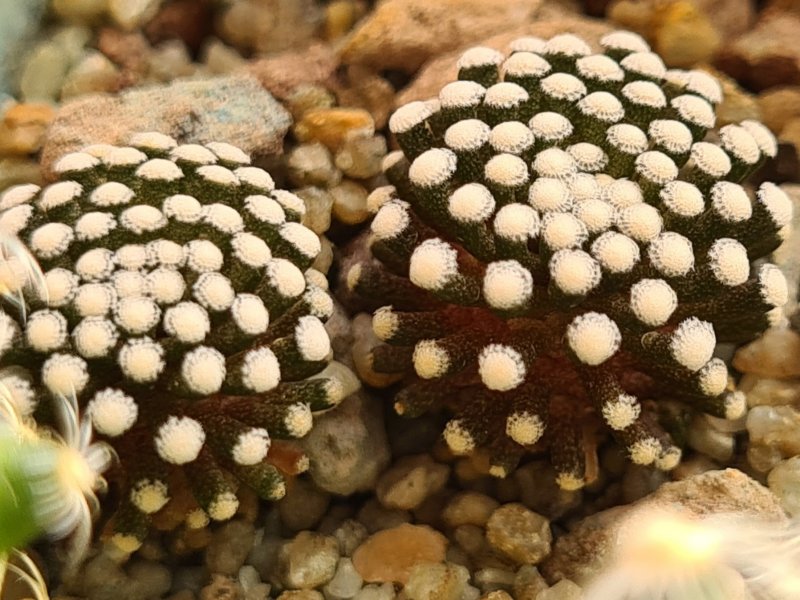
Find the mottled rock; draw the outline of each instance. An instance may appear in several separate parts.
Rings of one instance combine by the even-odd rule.
[[[212,24],[213,15],[210,5],[206,2],[198,2],[194,0],[172,0],[163,6],[153,18],[149,20],[144,30],[147,37],[152,44],[158,44],[166,40],[179,39],[193,52],[197,52],[213,29]]]
[[[761,110],[763,123],[778,135],[788,123],[796,118],[800,118],[800,86],[782,86],[769,89],[758,96],[758,103]]]
[[[337,564],[336,571],[334,577],[324,586],[323,591],[327,600],[347,600],[354,597],[362,587],[363,580],[354,567],[352,561],[348,558],[340,558]]]
[[[434,462],[429,455],[418,455],[400,458],[394,465],[381,475],[377,483],[376,494],[380,502],[387,507],[408,510],[417,508],[430,496],[442,489],[446,483],[450,473],[450,468],[446,465]]]
[[[337,66],[336,55],[329,46],[319,43],[313,43],[307,47],[297,50],[286,51],[250,62],[246,65],[245,70],[258,79],[267,90],[279,99],[286,99],[296,90],[302,86],[309,85],[319,85],[331,78]]]
[[[560,581],[553,586],[547,589],[542,591],[536,596],[536,600],[580,600],[584,597],[581,587],[569,580],[565,579]]]
[[[751,407],[763,405],[790,405],[800,403],[800,380],[792,379],[781,379],[765,378],[755,375],[747,374],[740,380],[738,388],[746,394],[748,405]]]
[[[791,329],[785,328],[771,328],[765,332],[763,336],[738,350],[733,360],[734,367],[741,372],[778,379],[800,376],[800,334]]]
[[[512,503],[501,506],[493,512],[486,526],[487,539],[492,547],[518,564],[537,564],[549,554],[552,538],[549,521],[544,517],[528,509],[521,504]]]
[[[377,477],[389,461],[389,453],[380,403],[369,397],[362,391],[345,399],[337,408],[315,418],[315,426],[302,443],[310,461],[310,475],[320,488],[331,493],[346,495],[372,488]]]
[[[766,446],[778,449],[783,457],[788,457],[800,454],[800,412],[791,406],[756,406],[748,412],[746,424],[751,444]]]
[[[323,17],[320,5],[313,0],[241,0],[231,4],[219,20],[218,31],[221,38],[242,51],[263,54],[274,53],[293,48],[304,47],[313,36],[322,21]]]
[[[451,527],[456,527],[463,525],[485,526],[494,510],[498,508],[499,504],[494,498],[478,492],[462,492],[451,499],[445,508],[442,516],[446,524]]]
[[[287,157],[287,163],[289,178],[293,186],[310,186],[331,187],[339,183],[342,177],[341,172],[334,166],[332,153],[322,144],[318,142],[300,145],[290,151]]]
[[[202,588],[199,595],[199,600],[242,600],[242,590],[240,585],[234,578],[220,574],[212,573],[210,583]]]
[[[425,563],[439,563],[444,560],[447,541],[444,536],[427,526],[403,524],[393,528],[381,531],[369,537],[353,554],[353,563],[360,576],[367,582],[395,582],[406,583],[409,579],[412,570],[415,566]]]
[[[800,516],[800,457],[796,456],[786,460],[782,461],[775,466],[769,474],[767,479],[768,487],[780,500],[782,506],[792,518]]]
[[[735,468],[708,472],[681,481],[665,483],[656,492],[636,503],[606,510],[587,517],[577,523],[570,532],[558,538],[553,547],[552,554],[540,565],[545,576],[550,581],[568,579],[580,585],[585,585],[602,569],[610,558],[620,524],[633,511],[646,507],[656,509],[662,508],[669,509],[678,504],[690,514],[705,515],[728,513],[739,513],[779,522],[786,522],[786,516],[778,500],[768,489]]]
[[[375,124],[370,114],[362,109],[346,108],[336,107],[338,108],[318,109],[310,110],[304,113],[300,121],[296,123],[293,129],[295,136],[302,142],[318,141],[334,151],[341,147],[346,140],[356,137],[371,137],[375,130]]]
[[[295,589],[311,589],[325,584],[331,580],[335,573],[339,557],[337,541],[333,538],[308,531],[303,531],[281,548],[279,556],[279,568],[283,582],[287,587]]]
[[[390,583],[385,583],[381,585],[373,584],[364,586],[355,596],[353,600],[394,600],[395,596],[394,586]]]
[[[358,179],[367,179],[380,174],[382,160],[387,152],[387,145],[384,136],[374,136],[372,137],[357,137],[346,140],[335,156],[335,164],[345,175]]]
[[[261,156],[278,153],[282,148],[283,138],[290,124],[290,115],[254,78],[237,76],[195,81],[178,81],[168,85],[127,91],[117,96],[95,95],[80,98],[62,106],[47,134],[42,154],[42,166],[48,174],[55,159],[91,143],[123,144],[132,133],[138,131],[157,131],[173,136],[181,142],[201,143],[213,140],[232,142],[251,155]]]
[[[124,87],[134,85],[138,83],[147,76],[150,64],[150,57],[152,49],[147,40],[140,32],[125,32],[109,27],[104,27],[99,32],[96,43],[98,49],[116,65],[120,67],[122,73],[120,85]]]
[[[537,595],[542,591],[549,587],[537,568],[531,565],[524,565],[517,571],[513,587],[514,596],[515,600],[535,600]]]
[[[5,111],[0,122],[0,155],[21,155],[32,154],[38,151],[42,144],[46,130],[56,114],[52,106],[45,104],[25,103],[12,105]]]
[[[464,594],[470,577],[469,571],[463,566],[444,563],[446,564],[419,564],[412,569],[408,580],[403,589],[405,597],[409,600],[460,600]]]
[[[365,221],[372,215],[367,208],[367,203],[368,191],[360,184],[351,180],[345,180],[333,187],[329,190],[334,200],[332,208],[332,216],[338,221],[347,225],[356,225]]]

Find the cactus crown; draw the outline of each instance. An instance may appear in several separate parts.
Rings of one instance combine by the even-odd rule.
[[[12,311],[0,313],[0,377],[21,412],[46,418],[51,396],[74,397],[118,455],[122,504],[113,523],[114,539],[125,549],[134,549],[144,537],[150,517],[178,495],[189,508],[189,526],[231,517],[237,509],[236,485],[243,482],[265,498],[278,498],[284,491],[281,472],[302,469],[304,458],[297,452],[276,462],[268,454],[280,438],[302,437],[312,425],[312,413],[338,403],[343,389],[338,379],[318,375],[329,361],[330,343],[322,322],[333,312],[324,277],[310,267],[321,247],[316,235],[299,223],[306,207],[296,195],[274,188],[272,178],[239,149],[225,143],[183,144],[156,132],[135,135],[127,147],[96,145],[63,157],[55,166],[60,180],[42,189],[31,185],[14,187],[0,197],[0,228],[23,239],[44,272],[43,291],[37,292],[13,261],[7,262],[2,283],[23,295],[30,310],[26,320]]]
[[[775,265],[751,263],[775,249],[791,216],[791,201],[773,184],[765,183],[753,194],[739,184],[777,149],[766,127],[750,121],[713,130],[721,89],[715,79],[700,71],[669,71],[639,36],[618,31],[601,39],[602,55],[572,34],[516,40],[508,57],[487,47],[468,50],[458,62],[458,80],[443,87],[437,99],[407,104],[394,113],[389,125],[403,151],[388,155],[384,167],[391,185],[377,190],[369,198],[375,214],[369,241],[372,259],[354,264],[346,276],[351,291],[385,305],[374,314],[374,333],[385,343],[372,352],[372,368],[406,378],[408,384],[396,397],[396,410],[409,416],[445,405],[453,414],[443,437],[455,453],[488,452],[493,474],[506,475],[526,451],[548,448],[561,487],[574,490],[587,482],[586,456],[592,454],[598,426],[608,429],[634,462],[669,469],[679,463],[680,451],[658,421],[656,398],[669,394],[699,411],[736,419],[744,410],[743,396],[729,388],[726,364],[712,356],[717,340],[740,341],[755,336],[768,325],[767,313],[786,301],[786,282]]]

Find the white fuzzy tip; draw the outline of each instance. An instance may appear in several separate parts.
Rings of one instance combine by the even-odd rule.
[[[473,151],[478,149],[488,142],[490,134],[490,127],[485,123],[476,119],[466,119],[458,122],[450,126],[446,131],[444,137],[445,144],[450,148],[454,150],[464,152]]]
[[[639,242],[644,243],[648,242],[660,234],[663,226],[663,220],[658,210],[654,207],[648,204],[640,203],[628,207],[619,211],[617,217],[617,226],[621,232]]]
[[[714,127],[716,121],[716,117],[712,105],[706,100],[693,94],[686,94],[676,97],[671,101],[671,105],[677,112],[681,119],[690,123],[706,129]]]
[[[489,87],[486,92],[484,99],[484,105],[495,108],[502,109],[510,109],[523,103],[529,100],[529,96],[526,90],[517,84],[509,82],[500,82]]]
[[[379,209],[371,224],[371,230],[377,240],[387,240],[395,238],[404,232],[410,223],[409,206],[407,202],[400,200],[390,200]]]
[[[759,269],[758,278],[761,296],[766,304],[775,307],[780,307],[785,305],[788,301],[789,295],[787,282],[786,278],[778,267],[769,263],[764,265]]]
[[[305,436],[310,430],[313,423],[313,419],[311,411],[308,404],[297,403],[288,407],[284,420],[284,424],[288,433],[291,437],[298,438]]]
[[[523,306],[530,298],[533,291],[533,279],[531,273],[515,260],[491,262],[488,266],[483,279],[483,295],[487,303],[493,308],[501,310],[509,310]]]
[[[628,236],[613,231],[609,231],[600,235],[591,245],[591,253],[605,271],[616,274],[629,272],[640,259],[640,250],[638,244]]]
[[[781,228],[789,224],[793,216],[793,205],[787,194],[776,185],[769,182],[764,182],[759,188],[757,192],[757,201],[763,204],[772,220],[777,228]]]
[[[541,238],[552,251],[564,249],[580,247],[588,238],[588,231],[585,224],[576,217],[569,213],[555,212],[547,212],[542,219],[541,234]]]
[[[731,160],[725,151],[717,145],[707,142],[697,142],[691,147],[690,157],[696,167],[705,173],[715,178],[721,178],[728,174],[731,168]]]
[[[616,353],[621,343],[621,333],[616,323],[605,314],[594,312],[588,312],[574,318],[567,328],[566,334],[568,345],[582,363],[592,366],[596,366],[603,363]]]
[[[599,284],[601,277],[601,269],[599,263],[590,255],[582,250],[572,249],[564,249],[554,253],[549,263],[549,270],[552,282],[563,294],[578,296],[586,295]]]
[[[705,208],[705,204],[703,195],[695,185],[684,181],[675,180],[668,183],[663,187],[659,195],[664,204],[667,209],[676,214],[683,217],[695,217],[702,213]]]
[[[87,364],[83,359],[73,355],[59,353],[51,355],[44,363],[41,368],[41,374],[42,382],[52,394],[67,397],[80,394],[89,381],[89,374]]]
[[[499,154],[492,157],[486,164],[484,168],[484,172],[486,180],[497,185],[507,187],[517,187],[526,183],[529,177],[527,165],[524,160],[517,156],[512,154]]]
[[[223,521],[231,519],[236,513],[239,506],[239,501],[233,492],[222,492],[216,496],[207,508],[209,517],[216,521]]]
[[[366,203],[368,211],[373,214],[377,214],[381,207],[397,197],[397,191],[395,187],[391,185],[384,185],[376,188],[369,193]]]
[[[201,424],[197,421],[188,417],[171,416],[158,428],[155,438],[156,450],[162,460],[169,463],[179,465],[191,462],[197,458],[205,441],[205,433]]]
[[[579,142],[568,147],[567,151],[576,162],[578,169],[585,174],[596,173],[603,170],[608,165],[608,155],[597,145],[585,142]]]
[[[639,35],[629,31],[619,30],[604,35],[600,40],[600,45],[604,48],[611,50],[622,50],[628,52],[649,52],[650,48],[646,41]]]
[[[151,383],[157,380],[165,366],[163,346],[147,337],[130,339],[119,351],[117,359],[123,374],[128,378],[138,383]]]
[[[768,157],[773,158],[777,155],[777,140],[770,130],[762,124],[753,120],[745,120],[740,123],[740,126],[747,130],[753,137],[758,145],[761,152]]]
[[[711,359],[716,343],[716,338],[712,324],[701,320],[695,317],[691,317],[681,322],[673,333],[670,342],[670,351],[673,358],[680,364],[693,372],[697,371]]]
[[[414,101],[398,108],[392,115],[389,120],[389,127],[391,132],[395,134],[401,134],[410,130],[414,127],[422,123],[433,114],[429,104],[421,101]]]
[[[599,91],[587,95],[577,103],[578,108],[584,115],[592,117],[606,123],[615,123],[621,120],[624,116],[625,112],[621,103],[615,96],[607,92]]]
[[[698,371],[698,383],[701,391],[708,397],[716,397],[724,391],[728,382],[728,369],[724,362],[718,358],[713,358]]]
[[[634,81],[624,86],[621,91],[622,95],[632,104],[636,106],[642,106],[650,108],[664,108],[667,104],[667,100],[665,95],[661,88],[655,83],[648,81]]]
[[[478,371],[482,381],[487,388],[496,391],[507,391],[515,388],[523,383],[527,372],[522,355],[512,347],[500,344],[491,344],[484,347],[481,351],[478,358]]]
[[[408,175],[410,180],[413,184],[423,188],[429,188],[441,185],[450,179],[454,174],[456,170],[457,160],[456,156],[451,150],[445,149],[435,148],[424,152],[413,161],[409,169]]]
[[[545,430],[545,425],[540,417],[527,411],[515,412],[509,415],[506,420],[506,435],[515,442],[521,445],[533,445],[541,438]]]
[[[504,55],[498,51],[494,49],[486,47],[475,47],[467,50],[462,54],[458,60],[457,65],[458,69],[464,69],[477,68],[485,66],[500,65],[504,59]]]
[[[551,70],[551,65],[543,58],[536,53],[529,51],[516,51],[503,63],[502,69],[505,76],[520,77],[541,77],[546,74]]]
[[[590,234],[597,234],[606,231],[613,224],[615,215],[614,208],[608,203],[599,199],[589,199],[578,203],[574,206],[572,211],[574,215],[586,225],[587,229]]]
[[[231,450],[231,455],[235,463],[246,466],[258,464],[266,458],[270,445],[270,438],[266,429],[260,428],[252,428],[242,433],[237,437],[236,442]]]
[[[624,78],[624,72],[620,67],[618,63],[609,57],[601,54],[596,54],[579,58],[576,62],[576,67],[579,74],[585,78],[603,82],[621,82]]]
[[[59,174],[64,174],[74,172],[86,171],[95,167],[101,163],[99,159],[85,152],[74,152],[65,155],[57,161],[54,167],[54,171]]]
[[[687,238],[675,232],[664,232],[654,237],[648,247],[648,257],[655,268],[662,274],[669,277],[680,277],[689,273],[694,267],[695,258],[691,241]]]
[[[662,186],[677,178],[678,173],[678,169],[674,162],[670,157],[663,153],[658,151],[647,151],[638,156],[635,161],[635,166],[637,173],[643,176],[648,180],[658,185]]]
[[[133,505],[137,507],[140,511],[146,514],[152,514],[158,512],[169,500],[168,489],[165,483],[159,480],[142,479],[136,482],[130,492],[130,499]]]
[[[687,73],[685,82],[687,90],[697,94],[714,104],[719,104],[723,99],[723,90],[718,80],[713,76],[701,70],[692,70]]]
[[[622,393],[615,399],[604,403],[601,410],[603,418],[610,428],[616,431],[622,431],[631,425],[638,419],[641,412],[641,405],[636,397],[628,394]]]
[[[678,304],[678,297],[674,290],[664,281],[660,279],[643,279],[631,286],[630,295],[630,305],[632,311],[639,321],[650,327],[658,327],[664,325],[673,314]]]
[[[591,49],[585,41],[576,35],[570,33],[556,34],[548,40],[545,45],[545,54],[562,54],[570,57],[581,56],[585,56],[591,53]]]
[[[752,165],[757,163],[761,157],[761,151],[755,139],[749,131],[743,127],[731,124],[723,127],[719,130],[720,141],[725,149],[734,157],[745,164]]]
[[[584,487],[586,482],[583,476],[570,472],[562,472],[556,474],[556,482],[560,489],[567,491],[577,491]]]
[[[545,51],[546,41],[540,37],[532,36],[526,36],[513,40],[509,45],[509,50],[514,53],[542,53]]]
[[[315,316],[307,315],[299,319],[294,331],[295,341],[301,357],[305,360],[314,362],[324,360],[331,351],[330,340],[322,322]]]
[[[280,383],[281,377],[280,366],[276,356],[268,347],[261,347],[248,351],[245,356],[241,370],[242,383],[249,389],[257,393],[263,393],[275,388]]]
[[[415,345],[412,361],[416,374],[423,379],[431,379],[443,376],[447,371],[450,365],[450,358],[446,350],[435,340],[421,340]]]
[[[659,80],[663,79],[666,74],[666,67],[661,59],[657,54],[650,52],[634,52],[629,54],[621,60],[620,65],[627,71],[650,78]]]
[[[629,456],[632,462],[639,465],[648,465],[654,462],[661,452],[661,444],[658,439],[651,437],[647,437],[636,441],[628,447]]]
[[[708,252],[709,265],[716,280],[723,285],[730,287],[741,285],[749,278],[750,264],[745,247],[736,240],[728,238],[717,239]]]
[[[112,351],[118,340],[118,331],[112,322],[102,317],[86,317],[74,327],[72,334],[73,345],[79,354],[85,358],[104,358]]]
[[[659,119],[651,122],[648,128],[648,132],[651,138],[656,144],[661,146],[671,153],[676,154],[682,154],[689,151],[693,142],[691,132],[687,126],[679,121],[673,120]]]
[[[639,155],[646,151],[648,147],[648,140],[646,134],[639,128],[634,125],[624,123],[610,126],[606,132],[606,140],[613,146],[626,154]]]
[[[133,146],[141,148],[156,150],[169,150],[177,146],[177,142],[170,136],[157,132],[140,132],[132,135],[128,142]]]
[[[715,184],[710,191],[712,207],[722,218],[729,222],[738,223],[745,221],[751,217],[752,213],[752,204],[747,193],[743,187],[734,183],[723,181]]]
[[[426,240],[415,248],[410,258],[409,277],[413,284],[427,290],[440,290],[458,273],[457,252],[450,244],[438,238]]]
[[[226,373],[225,359],[224,355],[214,348],[206,346],[199,346],[185,354],[180,369],[181,377],[186,387],[192,392],[199,395],[210,395],[219,391],[225,379]]]
[[[32,313],[25,324],[25,331],[26,341],[33,350],[40,353],[49,353],[63,346],[67,338],[67,322],[64,316],[58,311],[45,309]]]
[[[382,341],[387,342],[393,338],[399,327],[401,321],[391,306],[384,306],[375,311],[372,321],[372,329],[374,334]]]
[[[619,179],[612,181],[603,188],[602,198],[608,202],[617,209],[621,210],[633,205],[638,204],[643,202],[643,195],[640,186],[635,182],[625,179]]]
[[[132,397],[126,394],[121,389],[107,388],[96,393],[87,406],[87,413],[91,419],[94,427],[99,433],[111,437],[119,436],[129,430],[137,420],[138,414],[138,406]]]
[[[256,188],[265,192],[272,192],[275,188],[274,180],[267,172],[262,169],[254,167],[246,167],[235,168],[234,173],[242,185],[247,185],[253,188]]]
[[[566,212],[570,210],[573,200],[569,183],[560,179],[548,177],[537,177],[529,188],[528,200],[532,207],[537,210],[543,212]]]
[[[443,432],[444,439],[451,451],[456,455],[465,455],[470,453],[476,448],[476,443],[472,435],[459,419],[451,419],[446,425]]]
[[[153,181],[174,181],[183,177],[183,172],[173,161],[157,158],[149,160],[138,167],[135,174],[142,179]]]
[[[439,98],[442,107],[451,109],[475,106],[480,103],[485,94],[486,89],[478,83],[471,81],[462,80],[446,84],[440,91]]]
[[[566,73],[554,73],[541,80],[540,85],[543,92],[552,99],[568,102],[575,102],[587,94],[587,89],[585,85],[581,80],[574,76]]]
[[[571,122],[565,117],[559,113],[547,111],[535,114],[529,121],[528,126],[536,138],[548,141],[560,141],[572,134],[574,128]]]
[[[220,159],[226,162],[241,165],[248,165],[251,161],[250,156],[239,148],[230,144],[222,142],[211,142],[204,145],[209,149]]]
[[[448,200],[448,212],[455,220],[465,223],[476,223],[486,220],[493,214],[495,207],[495,201],[490,191],[484,186],[478,183],[469,183],[455,190]]]
[[[744,416],[747,410],[747,403],[745,394],[741,391],[737,390],[727,394],[725,398],[724,409],[724,415],[726,420],[735,420]]]
[[[567,152],[559,148],[548,148],[538,153],[532,165],[535,172],[541,177],[547,177],[565,179],[570,177],[577,172],[577,164],[574,158]]]

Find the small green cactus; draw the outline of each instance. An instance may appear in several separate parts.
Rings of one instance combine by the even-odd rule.
[[[690,408],[732,420],[743,415],[745,399],[729,385],[726,365],[713,355],[717,341],[750,340],[768,326],[768,312],[787,301],[786,281],[776,266],[752,262],[776,249],[792,213],[791,202],[777,186],[766,182],[752,195],[741,183],[777,150],[775,139],[763,125],[750,121],[713,130],[722,90],[714,78],[700,71],[669,71],[638,35],[619,31],[602,38],[603,54],[593,54],[588,45],[572,34],[516,40],[508,57],[490,48],[469,49],[459,60],[459,80],[445,85],[436,100],[406,104],[394,113],[389,125],[403,151],[388,155],[384,168],[391,185],[374,191],[369,200],[375,215],[368,244],[373,258],[352,265],[346,275],[350,290],[380,307],[373,318],[374,333],[385,343],[372,351],[372,369],[404,378],[406,386],[396,396],[396,411],[412,416],[445,406],[453,415],[443,434],[452,451],[466,455],[482,448],[489,454],[492,474],[506,476],[526,452],[548,450],[561,488],[578,489],[587,483],[587,456],[595,451],[598,428],[611,432],[633,461],[667,470],[677,466],[682,452],[659,423],[657,398],[683,399]]]
[[[113,448],[120,461],[110,479],[121,487],[121,504],[112,522],[112,540],[125,550],[135,550],[147,534],[150,518],[175,497],[190,497],[195,507],[185,516],[189,527],[229,518],[238,510],[237,487],[244,483],[266,499],[284,495],[282,469],[297,472],[307,463],[299,452],[275,461],[268,455],[275,439],[303,437],[312,426],[312,413],[335,406],[344,391],[339,379],[326,376],[331,350],[324,324],[333,307],[324,276],[310,267],[321,248],[318,237],[300,223],[306,207],[296,195],[275,188],[272,179],[240,150],[226,143],[182,144],[157,132],[134,135],[127,147],[96,145],[62,157],[54,167],[61,180],[44,188],[31,185],[13,187],[0,197],[0,228],[19,237],[42,267],[45,292],[37,294],[11,263],[3,280],[9,291],[22,294],[30,311],[25,320],[15,312],[0,312],[0,377],[21,413],[47,419],[51,396],[75,398],[100,436]]]

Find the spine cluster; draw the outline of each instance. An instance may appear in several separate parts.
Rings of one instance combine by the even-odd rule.
[[[284,494],[283,474],[304,467],[302,455],[276,452],[282,438],[301,438],[312,427],[312,413],[336,405],[343,392],[341,383],[324,371],[330,357],[330,343],[323,324],[333,311],[324,276],[310,267],[321,248],[318,237],[300,223],[306,208],[297,196],[275,188],[272,178],[239,149],[225,143],[183,144],[156,132],[135,135],[128,146],[95,145],[63,157],[56,165],[60,180],[42,189],[31,184],[12,188],[0,196],[0,229],[23,240],[44,272],[41,293],[24,276],[24,266],[8,260],[1,275],[9,297],[24,297],[29,311],[0,311],[0,380],[21,412],[46,419],[52,397],[75,398],[100,434],[118,454],[122,504],[113,521],[113,539],[126,550],[136,549],[146,535],[151,515],[161,510],[173,497],[190,506],[186,523],[192,527],[232,517],[238,508],[237,487],[244,483],[264,498],[275,499]]]
[[[443,434],[455,453],[488,452],[494,475],[507,475],[525,452],[547,448],[563,489],[581,488],[591,476],[586,466],[600,427],[609,431],[635,463],[671,470],[682,453],[659,423],[655,398],[682,398],[692,408],[724,418],[738,418],[745,409],[743,397],[729,386],[726,364],[712,356],[717,342],[751,339],[768,326],[768,312],[786,302],[786,282],[776,266],[752,262],[776,249],[792,213],[791,202],[777,186],[766,182],[753,192],[741,183],[777,150],[775,139],[763,125],[750,121],[715,129],[715,107],[723,98],[717,81],[701,71],[670,71],[638,35],[616,31],[602,39],[600,54],[574,35],[516,40],[508,56],[487,47],[467,50],[458,62],[459,79],[443,87],[438,98],[400,107],[389,124],[402,150],[386,156],[385,171],[391,185],[373,191],[369,202],[375,214],[369,241],[372,259],[354,264],[346,275],[350,289],[379,306],[373,321],[375,334],[385,343],[372,352],[373,370],[405,376],[407,386],[396,396],[396,411],[411,416],[444,406],[454,413]]]

